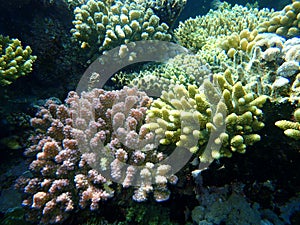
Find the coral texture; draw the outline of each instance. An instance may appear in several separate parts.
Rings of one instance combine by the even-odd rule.
[[[167,156],[164,153],[157,150],[158,141],[156,135],[149,133],[143,125],[147,110],[152,100],[143,92],[138,91],[136,88],[129,88],[125,87],[120,91],[105,92],[97,89],[91,92],[83,93],[80,98],[76,95],[69,97],[68,101],[72,112],[74,123],[73,135],[76,137],[84,159],[83,163],[87,163],[95,168],[99,171],[103,171],[112,180],[121,184],[125,188],[132,186],[137,186],[133,199],[137,201],[143,201],[147,200],[148,194],[153,191],[155,200],[162,201],[169,199],[170,192],[167,188],[167,182],[173,183],[175,178],[172,174],[171,166],[159,163]]]
[[[184,7],[187,1],[188,0],[163,0],[165,1],[157,0],[151,1],[145,0],[141,0],[145,2],[147,8],[151,8],[154,12],[160,19],[171,27],[172,27],[175,21]],[[140,0],[134,0],[138,3],[142,1]]]
[[[171,203],[184,202],[181,207],[173,207],[185,211],[186,221],[191,214],[194,223],[216,224],[241,222],[247,224],[272,223],[253,202],[253,196],[282,212],[284,223],[290,223],[290,215],[299,208],[299,196],[291,200],[287,207],[278,207],[275,202],[284,198],[282,179],[290,187],[296,183],[294,173],[286,177],[286,173],[282,172],[283,179],[277,177],[284,167],[295,168],[297,157],[290,157],[288,140],[298,148],[300,137],[300,111],[299,107],[300,93],[300,39],[289,34],[298,31],[296,25],[299,2],[295,1],[283,11],[275,14],[271,11],[237,6],[232,7],[225,3],[221,3],[218,10],[211,10],[207,15],[181,23],[175,32],[180,44],[196,52],[178,55],[165,63],[137,66],[143,71],[133,72],[127,68],[115,77],[114,81],[120,82],[121,90],[109,91],[94,89],[80,93],[70,92],[64,104],[57,104],[50,100],[40,110],[31,121],[36,133],[31,139],[32,145],[26,151],[26,155],[32,159],[27,176],[19,178],[17,184],[23,192],[27,219],[42,224],[65,223],[79,215],[103,215],[114,206],[121,215],[116,220],[123,216],[132,223],[162,222],[155,218],[160,211],[151,216],[152,204],[172,199]],[[70,8],[75,7],[72,35],[81,45],[96,54],[102,53],[121,44],[116,58],[126,61],[129,42],[139,40],[171,40],[171,27],[186,0],[170,0],[156,1],[136,0],[132,1],[122,0],[64,0],[70,3]],[[273,14],[271,21],[279,21],[290,28],[275,28],[288,32],[283,37],[274,33],[262,33],[258,24],[266,24]],[[177,174],[175,166],[168,159],[174,149],[179,150],[180,161],[186,155],[192,156]],[[284,131],[285,135],[293,139],[283,138],[274,147],[272,143],[276,138],[272,129],[275,125]],[[223,157],[229,157],[248,151],[246,156],[219,160]],[[234,187],[233,180],[238,178],[247,184]],[[160,97],[153,100],[146,94],[159,93]],[[201,203],[191,212],[196,197]],[[101,74],[93,73],[91,84]],[[263,139],[258,148],[248,148]],[[210,165],[203,174],[201,164]],[[282,117],[290,113],[297,106],[291,118]],[[270,161],[268,168],[264,170],[266,159]],[[135,203],[154,199],[151,203]],[[285,17],[294,21],[290,26]],[[224,189],[223,182],[232,184]],[[260,176],[261,170],[267,172]],[[219,188],[213,186],[217,181]],[[286,111],[281,105],[288,106]],[[194,170],[200,161],[200,167]]]
[[[131,86],[137,87],[140,90],[145,91],[148,93],[153,93],[153,90],[157,90],[160,96],[162,90],[169,91],[169,86],[175,84],[179,85],[181,84],[185,86],[192,85],[198,85],[202,84],[203,80],[208,78],[211,74],[210,67],[208,64],[203,64],[201,56],[192,54],[179,54],[173,58],[169,59],[166,63],[159,65],[147,66],[137,73],[119,73],[112,79],[116,82]]]
[[[247,30],[243,30],[239,35],[235,33],[226,37],[221,46],[227,53],[227,60],[222,61],[220,66],[217,66],[218,70],[225,73],[230,73],[234,80],[239,80],[250,90],[259,95],[264,94],[272,97],[273,99],[282,101],[287,98],[292,101],[296,100],[299,93],[299,75],[300,70],[299,63],[299,38],[292,38],[287,40],[279,35],[272,33],[259,33],[255,30],[251,33]],[[213,66],[211,68],[215,70]]]

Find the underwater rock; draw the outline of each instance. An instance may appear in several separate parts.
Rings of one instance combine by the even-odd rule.
[[[291,77],[297,73],[297,71],[298,73],[300,69],[299,64],[299,62],[293,61],[289,61],[285,62],[278,68],[276,72],[278,76],[287,77]]]

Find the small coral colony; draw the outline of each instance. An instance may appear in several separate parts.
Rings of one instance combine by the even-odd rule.
[[[24,151],[29,160],[28,175],[19,177],[15,184],[22,193],[26,221],[43,224],[65,223],[80,212],[86,216],[101,210],[116,201],[128,201],[138,206],[146,202],[157,204],[171,201],[182,194],[182,183],[193,174],[195,179],[189,185],[194,191],[194,198],[201,202],[196,190],[201,184],[199,177],[203,171],[197,166],[240,156],[246,157],[249,150],[268,142],[265,129],[278,129],[279,139],[283,138],[288,141],[295,154],[299,154],[300,124],[300,2],[294,0],[280,11],[264,8],[259,10],[255,5],[239,6],[222,2],[205,15],[191,18],[176,24],[176,20],[186,4],[186,0],[151,1],[147,0],[63,0],[74,13],[70,42],[74,43],[93,60],[115,47],[123,46],[131,42],[152,40],[172,42],[187,49],[186,53],[177,55],[166,62],[141,65],[138,70],[124,70],[117,73],[111,78],[112,88],[95,89],[87,88],[83,93],[69,92],[64,104],[49,99],[30,121],[34,131],[30,139],[30,146]],[[4,89],[23,76],[29,77],[35,62],[39,60],[29,46],[24,47],[18,39],[0,35],[0,83]],[[190,154],[190,159],[179,173],[174,174],[174,163],[167,160],[170,154],[176,150],[183,155]],[[271,123],[268,117],[272,108],[274,116],[290,108],[289,116],[281,117]],[[160,97],[154,98],[147,95],[149,90],[161,89]],[[195,213],[195,209],[192,215],[195,223]]]

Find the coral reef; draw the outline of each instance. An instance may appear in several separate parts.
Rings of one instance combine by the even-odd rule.
[[[295,1],[280,12],[264,9],[229,5],[215,0],[216,10],[212,10],[206,15],[182,22],[175,31],[178,42],[196,53],[179,54],[166,62],[132,65],[126,68],[112,79],[123,89],[108,91],[91,87],[81,93],[70,91],[64,105],[48,100],[31,121],[34,132],[30,140],[32,145],[24,152],[28,158],[29,170],[17,180],[17,186],[22,192],[26,221],[42,224],[73,224],[78,217],[81,225],[86,218],[90,219],[87,224],[170,224],[174,222],[200,224],[235,224],[237,220],[242,224],[293,224],[299,210],[299,187],[298,183],[300,126],[300,43],[298,27],[299,2]],[[72,31],[73,39],[79,42],[84,50],[71,46],[64,24],[50,18],[34,17],[32,26],[42,28],[31,32],[35,34],[48,30],[35,43],[46,62],[48,57],[62,67],[56,71],[69,70],[69,73],[57,73],[64,79],[74,79],[77,70],[72,71],[72,63],[76,59],[84,65],[85,59],[79,52],[89,58],[103,52],[106,57],[112,48],[119,46],[116,56],[120,63],[129,62],[133,56],[128,53],[131,46],[124,44],[140,40],[172,40],[172,27],[186,0],[147,1],[143,0],[60,0],[75,12]],[[43,70],[45,63],[37,67],[43,81],[47,78],[53,82],[56,75],[51,76]],[[6,148],[23,148],[27,142],[18,145],[3,138]],[[262,27],[269,24],[272,29],[278,25],[274,32],[262,34]],[[93,85],[102,74],[97,70],[88,82]],[[12,215],[19,222],[24,210],[18,209]],[[175,168],[186,155],[190,156],[179,170]],[[177,161],[168,160],[175,151],[179,150]],[[159,93],[159,97],[154,100],[149,97],[151,93]],[[111,58],[107,57],[103,61],[113,64]],[[16,120],[12,125],[17,126],[23,120]],[[139,60],[142,54],[137,51],[135,57]],[[45,1],[47,5],[56,5],[51,1]],[[9,192],[1,190],[2,196]],[[8,38],[0,36],[4,40],[10,42]],[[7,217],[3,221],[10,222]]]
[[[21,44],[21,41],[17,39],[11,39],[7,36],[0,35],[0,85],[8,85],[12,83],[16,79],[22,76],[24,76],[32,71],[32,63],[36,60],[36,56],[31,55],[32,51],[30,47],[26,46],[24,50]]]
[[[245,188],[244,184],[238,183],[233,183],[233,184],[220,187],[213,186],[209,188],[201,187],[200,193],[198,193],[197,198],[200,204],[192,210],[191,215],[193,222],[197,224],[219,224],[223,223],[230,224],[236,224],[236,220],[240,224],[276,224],[280,225],[287,224],[294,224],[291,220],[292,215],[299,210],[299,197],[298,193],[295,197],[290,198],[284,205],[278,204],[277,206],[281,213],[276,214],[270,210],[264,208],[259,203],[250,201],[245,195]],[[274,191],[274,186],[268,181],[261,184],[265,190]],[[256,186],[258,185],[252,184]]]
[[[155,101],[152,105],[154,112],[151,112],[152,108],[148,111],[149,115],[148,120],[151,124],[149,129],[162,136],[161,143],[168,144],[175,143],[179,146],[185,145],[190,149],[198,149],[197,141],[191,144],[193,137],[186,138],[186,134],[182,134],[180,119],[177,110],[191,111],[196,110],[192,103],[187,109],[184,109],[187,105],[181,102],[175,105],[171,102],[175,99],[181,100],[181,95],[176,96],[175,92],[169,90],[172,85],[184,85],[177,89],[187,94],[192,85],[200,86],[204,80],[218,80],[217,84],[223,86],[216,92],[220,93],[226,89],[231,93],[235,84],[240,82],[239,87],[243,86],[246,101],[259,103],[258,108],[261,108],[263,103],[269,96],[271,101],[283,101],[287,99],[297,99],[298,94],[297,89],[299,87],[298,62],[298,38],[287,40],[275,34],[259,34],[255,32],[250,33],[248,30],[244,30],[239,34],[242,36],[235,36],[239,41],[241,37],[247,38],[247,47],[236,46],[236,52],[232,55],[232,59],[222,62],[220,66],[202,65],[202,60],[200,54],[193,55],[189,54],[179,55],[156,68],[143,70],[138,74],[128,74],[121,78],[130,84],[136,86],[150,94],[152,90],[163,90],[169,93],[162,96],[162,100],[159,102]],[[235,126],[232,130],[230,126],[226,127],[228,132],[231,134],[229,140],[224,140],[223,147],[219,150],[221,154],[214,153],[214,158],[218,158],[225,155],[230,156],[232,151],[245,152],[245,144],[241,143],[245,137],[247,145],[251,145],[261,139],[257,134],[250,135],[246,130],[253,125],[240,124]],[[253,116],[254,130],[259,130],[263,127],[263,123],[258,123],[255,119],[262,120],[262,115],[260,110],[252,109]],[[202,144],[206,143],[209,131],[198,140]],[[242,113],[246,113],[237,121],[247,121],[247,106]],[[241,138],[237,130],[245,126],[246,128],[241,133],[249,135]],[[230,102],[234,102],[234,106],[239,107],[238,99],[231,98]],[[168,118],[168,114],[163,115],[163,111],[167,111],[171,112],[172,121]],[[184,101],[191,102],[190,96],[186,95]],[[207,124],[213,117],[207,116],[205,120]],[[201,160],[206,161],[212,156],[204,156]],[[232,107],[229,107],[228,114],[232,113]],[[188,142],[183,141],[179,142],[181,138],[189,140]],[[210,69],[215,70],[216,73],[212,75]],[[178,62],[185,62],[183,66]],[[227,116],[229,121],[233,118]],[[176,116],[172,115],[172,109]],[[226,105],[231,105],[228,101]],[[257,102],[253,99],[258,98]],[[157,117],[161,120],[156,121]],[[192,150],[193,153],[198,150]]]
[[[89,93],[84,93],[80,99],[75,95],[69,97],[68,102],[72,111],[74,126],[73,135],[78,140],[78,144],[83,154],[82,156],[87,163],[103,173],[112,180],[121,184],[125,188],[132,186],[138,186],[132,198],[139,202],[147,200],[148,194],[153,191],[155,200],[158,201],[166,201],[169,197],[170,193],[167,187],[167,182],[176,183],[176,178],[172,173],[170,165],[158,164],[165,158],[165,154],[156,150],[158,141],[155,135],[147,131],[143,124],[147,109],[149,107],[151,100],[145,93],[139,91],[135,88],[130,89],[126,87],[119,91],[103,93],[103,90],[95,90]]]
[[[259,32],[255,29],[250,32],[247,28],[239,32],[239,34],[235,32],[234,32],[228,36],[227,35],[224,41],[222,38],[220,45],[222,49],[226,51],[228,57],[233,58],[237,50],[241,50],[245,52],[250,53],[255,43],[255,40],[254,40],[258,33]]]
[[[290,38],[293,37],[299,36],[300,32],[299,27],[300,18],[299,14],[300,10],[300,1],[293,0],[293,3],[284,7],[285,8],[281,11],[275,12],[270,19],[266,21],[261,23],[258,27],[258,31],[261,32],[272,32],[282,36]]]
[[[239,80],[250,90],[259,95],[264,94],[272,97],[276,101],[284,101],[289,98],[291,102],[297,100],[299,93],[298,88],[299,84],[298,77],[300,67],[299,66],[299,58],[297,49],[299,49],[299,38],[294,38],[286,40],[278,35],[271,33],[264,33],[260,34],[254,33],[252,42],[248,42],[247,39],[240,37],[252,35],[248,30],[243,30],[239,35],[235,34],[227,36],[227,40],[233,40],[231,41],[226,41],[221,44],[222,48],[227,51],[227,60],[222,62],[218,68],[222,73],[230,73],[234,80]],[[242,43],[246,44],[243,47]]]
[[[262,219],[258,210],[258,209],[252,206],[247,202],[243,196],[233,193],[229,197],[219,196],[213,196],[214,192],[210,198],[216,197],[215,201],[201,201],[201,205],[194,208],[192,212],[192,216],[193,220],[197,224],[219,224],[223,223],[228,224],[236,224],[236,220],[240,224],[260,224]]]

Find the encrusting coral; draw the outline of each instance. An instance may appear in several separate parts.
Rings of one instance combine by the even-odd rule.
[[[11,39],[7,36],[0,35],[0,85],[8,85],[18,78],[24,76],[32,71],[32,65],[37,57],[31,55],[32,51],[30,47],[26,46],[24,50],[19,39]]]

